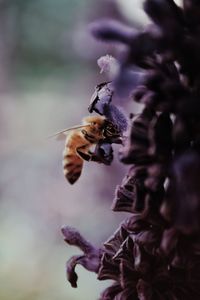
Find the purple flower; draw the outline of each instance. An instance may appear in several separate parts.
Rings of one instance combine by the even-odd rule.
[[[118,69],[111,82],[106,82],[97,86],[88,110],[103,115],[114,125],[122,137],[119,141],[109,139],[96,147],[97,159],[109,165],[112,159],[112,143],[116,142],[120,143],[119,158],[121,162],[130,166],[128,173],[116,188],[112,210],[128,212],[130,216],[104,244],[100,250],[90,245],[76,232],[71,231],[69,239],[68,229],[64,234],[68,243],[78,246],[84,252],[84,256],[72,258],[68,264],[68,278],[72,285],[76,286],[77,276],[74,270],[78,262],[90,270],[98,273],[98,279],[103,280],[110,279],[115,282],[103,292],[100,300],[200,300],[200,294],[200,129],[200,2],[195,0],[183,0],[183,7],[178,7],[173,0],[145,0],[144,9],[154,23],[142,31],[112,20],[101,20],[91,25],[91,31],[95,37],[104,41],[124,45],[124,50],[117,59]],[[120,96],[120,90],[124,96],[131,93],[134,101],[142,104],[141,112],[136,115],[131,112],[131,119],[127,121],[126,114],[115,104],[114,95]],[[109,57],[99,60],[102,70],[107,71],[112,64]]]

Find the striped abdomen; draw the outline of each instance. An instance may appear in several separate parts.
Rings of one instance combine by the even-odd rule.
[[[67,137],[65,145],[65,148],[63,152],[63,170],[65,178],[69,181],[69,183],[73,184],[77,181],[81,174],[83,166],[83,160],[77,153],[77,147],[79,147],[79,145],[82,145],[84,141],[83,137],[81,137],[81,135],[77,133],[73,133]]]
[[[64,175],[69,182],[70,183],[72,184],[76,182],[78,179],[80,177],[83,165],[83,160],[75,153],[69,150],[71,149],[68,148],[66,146],[63,152],[63,169]]]

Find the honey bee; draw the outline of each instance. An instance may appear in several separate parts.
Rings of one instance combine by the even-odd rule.
[[[82,124],[71,128],[66,129],[53,135],[58,137],[58,139],[66,138],[64,151],[63,152],[63,169],[64,175],[70,184],[74,184],[80,176],[82,171],[84,160],[89,162],[92,158],[93,153],[91,151],[92,146],[96,145],[99,141],[118,138],[121,136],[118,127],[109,120],[102,116],[88,116],[83,119]]]

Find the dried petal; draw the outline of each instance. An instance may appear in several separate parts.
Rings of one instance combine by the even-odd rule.
[[[129,43],[133,40],[132,39],[136,32],[137,31],[132,28],[127,26],[115,20],[105,19],[104,20],[100,20],[90,25],[90,29],[92,34],[97,38],[106,41],[113,41],[125,43]]]
[[[94,161],[106,164],[106,165],[110,165],[113,159],[113,150],[110,142],[101,141],[96,145],[94,153],[93,152],[91,160]]]
[[[150,284],[142,279],[139,279],[138,283],[137,284],[137,291],[139,300],[151,300],[152,298],[152,288]]]
[[[77,264],[81,265],[88,270],[97,273],[99,269],[100,261],[102,253],[101,249],[96,248],[82,237],[80,233],[75,229],[68,226],[63,226],[61,230],[65,238],[63,239],[70,245],[71,245],[75,246],[79,248],[83,251],[84,255],[79,255],[71,257],[68,261],[66,265],[67,278],[70,283],[71,283],[72,287],[77,287],[77,283],[78,277],[75,271],[75,268]]]
[[[108,75],[110,79],[114,79],[119,71],[119,62],[112,56],[107,54],[107,55],[100,57],[97,61],[97,63],[100,68],[100,73],[104,73],[108,74]]]
[[[146,163],[152,160],[152,158],[148,155],[149,139],[148,134],[149,126],[155,114],[154,112],[148,109],[144,109],[144,110],[134,121],[133,119],[132,126],[130,136],[125,142],[125,143],[124,147],[120,149],[119,157],[122,162],[128,164],[135,164],[135,163],[139,164]]]
[[[117,283],[114,284],[106,289],[101,295],[100,299],[98,300],[113,300],[117,298],[115,298],[121,291],[121,286]]]
[[[101,264],[100,269],[99,267],[98,279],[101,280],[110,279],[115,280],[117,281],[119,277],[119,268],[118,264],[117,264],[112,260],[112,256],[110,254],[106,253],[104,253],[102,257]]]
[[[108,82],[104,82],[106,83],[102,83],[96,86],[95,91],[91,98],[90,103],[90,105],[88,109],[90,113],[94,111],[100,114],[100,115],[104,115],[105,106],[110,104],[110,103],[112,100],[113,92],[114,92],[112,83]]]
[[[174,162],[172,172],[168,189],[165,208],[162,212],[165,216],[165,212],[168,216],[170,211],[171,218],[178,228],[184,232],[188,233],[199,230],[200,226],[200,181],[199,177],[200,163],[200,158],[198,154],[194,152],[190,152],[183,155]]]

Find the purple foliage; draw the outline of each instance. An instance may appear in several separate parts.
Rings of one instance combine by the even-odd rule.
[[[119,59],[120,69],[113,82],[101,84],[97,87],[89,108],[90,112],[94,111],[104,116],[118,127],[122,135],[128,126],[128,136],[124,136],[119,153],[119,158],[122,163],[130,165],[130,169],[121,184],[117,186],[112,206],[113,211],[124,211],[131,214],[129,218],[122,223],[117,231],[105,243],[98,252],[89,246],[89,252],[84,250],[84,261],[83,265],[88,269],[97,272],[99,280],[111,279],[115,282],[103,292],[100,300],[200,300],[200,137],[200,20],[200,2],[193,0],[184,0],[182,8],[178,7],[173,0],[145,0],[144,9],[154,23],[141,32],[114,21],[105,20],[99,21],[91,26],[91,30],[94,36],[108,42],[119,42],[125,44],[127,49]],[[112,97],[119,88],[131,90],[133,100],[143,104],[142,111],[127,122],[126,118],[119,108],[112,103]],[[127,74],[139,67],[143,75],[137,83],[133,80],[127,85]],[[111,155],[111,141],[102,145],[97,145],[97,149],[103,149],[105,158]],[[69,264],[72,278],[68,278],[74,287],[78,278],[74,273],[74,265],[79,262],[80,258],[74,262]],[[94,268],[88,265],[85,261],[89,262],[99,268]],[[80,241],[72,244],[80,247]],[[84,239],[79,236],[82,244]]]

